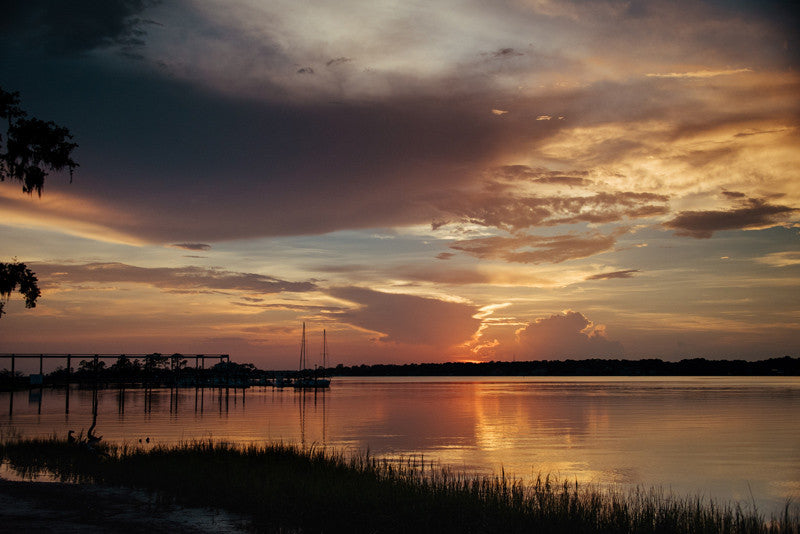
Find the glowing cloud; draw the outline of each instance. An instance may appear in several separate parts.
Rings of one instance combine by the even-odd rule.
[[[358,306],[354,309],[336,314],[337,320],[380,334],[379,338],[382,342],[415,345],[431,345],[441,347],[450,347],[464,343],[477,331],[480,325],[480,320],[473,317],[479,311],[476,306],[404,294],[387,293],[356,287],[343,287],[330,290],[330,294],[337,298],[351,302]]]
[[[713,70],[705,70],[677,73],[676,72],[663,74],[655,73],[650,73],[646,74],[647,77],[666,78],[706,78],[752,72],[752,69],[748,68],[741,68],[739,69]]]
[[[517,331],[517,337],[519,346],[526,356],[532,359],[559,359],[619,356],[623,351],[622,345],[618,342],[609,340],[606,336],[604,325],[596,325],[579,312],[567,311],[563,313],[537,319]]]

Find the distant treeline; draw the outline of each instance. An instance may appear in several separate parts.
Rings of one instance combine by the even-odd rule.
[[[698,375],[715,376],[731,376],[800,375],[800,358],[784,357],[756,361],[734,360],[710,360],[703,358],[685,359],[675,362],[653,359],[631,360],[608,359],[519,361],[510,362],[494,361],[478,363],[459,362],[412,364],[384,364],[347,366],[339,365],[327,371],[334,376],[694,376]]]

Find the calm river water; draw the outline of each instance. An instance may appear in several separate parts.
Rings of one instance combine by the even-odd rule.
[[[756,502],[761,511],[777,512],[789,498],[800,501],[800,377],[557,378],[414,378],[335,378],[330,390],[316,392],[256,387],[245,390],[191,389],[99,390],[96,433],[113,442],[137,444],[149,436],[151,445],[206,438],[242,443],[280,442],[331,447],[392,457],[416,455],[471,472],[504,472],[527,479],[541,472],[601,484],[659,486],[682,495],[700,495],[724,501]],[[49,389],[0,394],[0,432],[29,436],[66,435],[68,429],[87,431],[92,422],[92,391],[72,389],[69,395],[69,413],[65,413],[66,391]]]

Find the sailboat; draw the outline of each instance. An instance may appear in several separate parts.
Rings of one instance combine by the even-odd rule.
[[[325,388],[330,386],[330,379],[326,378],[324,374],[327,368],[327,350],[326,331],[327,330],[323,329],[323,344],[321,376],[316,379],[318,386]]]
[[[300,358],[300,376],[291,385],[296,388],[309,388],[313,389],[326,388],[330,387],[330,379],[324,377],[324,370],[327,364],[327,354],[326,331],[323,329],[323,376],[318,376],[318,369],[311,370],[307,368],[307,351],[306,332],[305,321],[303,324],[301,345]]]

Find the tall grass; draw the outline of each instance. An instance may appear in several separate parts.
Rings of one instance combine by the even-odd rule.
[[[188,505],[218,507],[250,515],[257,531],[346,532],[477,532],[672,533],[800,533],[800,517],[787,506],[783,516],[767,520],[755,510],[733,505],[723,505],[697,497],[681,498],[658,490],[606,491],[543,475],[530,484],[504,476],[471,476],[410,458],[400,462],[377,458],[366,453],[349,456],[320,448],[302,449],[289,445],[238,446],[212,441],[192,442],[170,447],[158,446],[148,450],[130,446],[91,448],[54,439],[11,439],[0,445],[1,456],[23,475],[45,470],[65,481],[99,483],[143,488]]]

